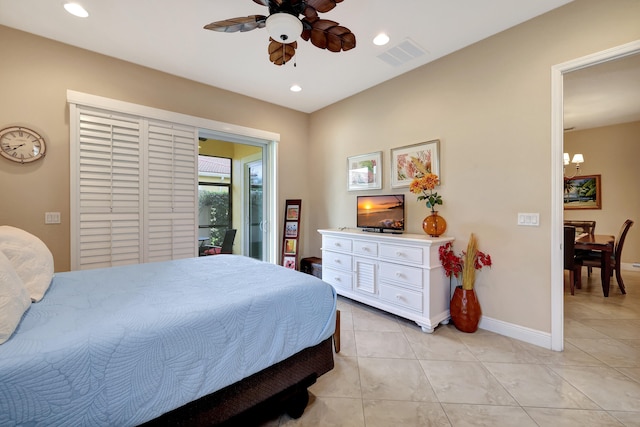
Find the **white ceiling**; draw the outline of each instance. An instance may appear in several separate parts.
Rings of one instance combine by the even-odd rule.
[[[295,68],[291,62],[281,67],[272,64],[267,57],[268,34],[265,28],[243,33],[221,33],[205,30],[203,26],[214,21],[257,14],[268,15],[268,9],[250,0],[73,0],[87,8],[90,17],[83,19],[68,14],[62,7],[64,0],[51,1],[35,0],[0,0],[0,24],[25,31],[203,83],[308,113],[312,112],[411,70],[571,1],[559,0],[345,0],[320,17],[336,21],[348,28],[357,36],[357,47],[349,51],[336,53],[316,48],[309,42],[299,41]],[[398,45],[408,38],[424,50],[427,54],[395,67],[379,59],[378,55]],[[373,46],[372,39],[382,30],[390,35],[391,42],[385,47]],[[295,83],[304,89],[298,93],[291,93],[288,88]]]

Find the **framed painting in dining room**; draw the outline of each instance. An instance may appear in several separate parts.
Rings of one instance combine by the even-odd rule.
[[[370,153],[361,155],[353,156],[347,158],[347,169],[348,191],[382,189],[382,172],[381,168],[382,160],[382,151]]]
[[[432,140],[425,142],[391,149],[391,186],[394,188],[405,187],[409,186],[413,179],[422,175],[421,168],[439,176],[441,182],[439,151],[440,152],[440,140]]]
[[[601,194],[601,175],[585,175],[564,179],[564,203],[563,205],[565,210],[580,209],[602,209]]]

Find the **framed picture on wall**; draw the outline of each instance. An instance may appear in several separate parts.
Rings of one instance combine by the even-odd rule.
[[[581,209],[602,209],[601,194],[601,175],[586,175],[582,176],[576,176],[572,178],[564,178],[564,210]]]
[[[391,149],[391,186],[395,188],[409,186],[414,178],[422,175],[420,168],[439,176],[441,182],[443,181],[440,173],[439,140],[432,140],[425,142]]]
[[[347,169],[348,191],[382,189],[382,151],[350,157],[347,158]]]

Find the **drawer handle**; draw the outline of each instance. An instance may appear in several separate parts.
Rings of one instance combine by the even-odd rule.
[[[396,294],[396,299],[401,300],[403,299],[401,294]]]
[[[405,254],[404,253],[400,251],[396,251],[396,256],[401,257],[405,256]]]
[[[363,251],[368,252],[371,250],[367,247],[363,247]]]
[[[341,282],[341,279],[339,277],[336,277],[335,276],[334,281],[338,282]]]
[[[397,278],[401,278],[405,276],[400,272],[396,272],[396,274],[395,274]]]
[[[342,245],[338,242],[336,242],[333,244],[337,247],[340,247]]]
[[[341,263],[340,259],[334,259],[334,261],[336,264],[340,264]]]

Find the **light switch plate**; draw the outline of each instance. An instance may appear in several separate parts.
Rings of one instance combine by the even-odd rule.
[[[60,212],[45,212],[45,224],[59,224],[61,223],[61,219]]]
[[[518,215],[517,224],[521,226],[530,226],[537,227],[540,225],[539,222],[539,213],[518,213]]]

